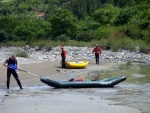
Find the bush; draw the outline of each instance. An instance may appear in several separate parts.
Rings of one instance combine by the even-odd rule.
[[[70,38],[64,34],[57,36],[56,39],[57,40],[64,42],[68,41]]]
[[[150,54],[150,47],[149,47],[144,46],[140,48],[140,53]]]
[[[26,51],[22,51],[16,54],[18,57],[28,58],[28,53],[27,55]]]
[[[133,66],[132,62],[126,62],[128,63],[119,65],[119,69],[122,70],[129,69]]]
[[[122,38],[122,49],[131,50],[131,51],[135,50],[135,47],[136,45],[134,40],[127,37],[123,37],[125,38]]]
[[[109,38],[108,40],[108,44],[110,48],[114,51],[119,51],[117,50],[121,49],[122,45],[122,43],[121,39],[117,38]]]
[[[99,40],[103,38],[109,38],[110,36],[110,31],[109,27],[105,27],[107,26],[103,27],[105,26],[98,28],[98,30],[96,32],[95,36],[97,40]]]
[[[26,45],[26,42],[24,41],[15,41],[17,42],[13,41],[9,41],[4,44],[7,46],[21,46],[19,47],[24,46]]]
[[[4,30],[0,30],[0,42],[2,42],[8,40],[9,36],[7,32]]]
[[[77,34],[76,40],[78,41],[82,41],[89,42],[94,39],[94,36],[95,32],[91,30],[92,31],[83,31]]]

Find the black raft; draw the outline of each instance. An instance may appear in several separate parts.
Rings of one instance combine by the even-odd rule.
[[[53,87],[58,88],[102,88],[109,87],[113,87],[117,84],[127,79],[126,78],[125,76],[118,76],[116,77],[107,78],[100,80],[92,80],[76,81],[66,81],[58,80],[60,81],[56,80],[52,80],[44,78],[40,78],[41,81],[46,84]]]

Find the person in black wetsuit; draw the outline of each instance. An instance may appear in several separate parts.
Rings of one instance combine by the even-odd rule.
[[[8,65],[12,64],[18,67],[18,69],[20,69],[17,64],[16,55],[12,55],[9,59],[5,60],[6,61],[2,64],[7,67],[7,79],[6,86],[7,84],[7,89],[9,89],[9,87],[11,75],[12,74],[17,82],[21,90],[22,89],[23,89],[20,81],[17,73],[16,70],[13,69]]]

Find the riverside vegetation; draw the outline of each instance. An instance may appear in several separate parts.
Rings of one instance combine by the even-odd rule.
[[[36,46],[50,48],[53,46],[63,45],[82,46],[93,46],[96,44],[100,45],[104,49],[112,49],[113,51],[117,51],[121,49],[124,49],[132,51],[139,49],[139,52],[149,53],[150,47],[150,6],[149,8],[150,3],[149,0],[142,0],[144,1],[136,0],[114,0],[116,1],[108,0],[107,1],[101,0],[41,0],[0,0],[0,46],[23,46],[27,44],[31,46]]]

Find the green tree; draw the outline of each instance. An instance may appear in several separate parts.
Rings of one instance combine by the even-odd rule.
[[[138,9],[133,7],[129,7],[125,8],[122,8],[119,14],[118,14],[114,23],[116,25],[123,25],[128,23],[132,17],[138,13]]]
[[[73,13],[77,16],[79,17],[77,18],[84,18],[86,14],[86,4],[85,0],[76,0],[78,1],[73,4],[74,9],[73,7]]]
[[[53,13],[54,15],[58,7],[57,4],[58,4],[58,0],[52,0],[48,2],[48,8],[47,12],[49,16],[53,15]]]
[[[114,5],[107,4],[105,5],[103,5],[105,6],[95,11],[92,16],[94,20],[98,22],[102,25],[110,24],[113,23],[114,19],[118,14],[119,13],[119,9],[118,8],[113,6]]]
[[[62,34],[64,34],[69,37],[72,37],[73,38],[76,34],[77,27],[76,22],[77,24],[77,18],[70,12],[66,10],[59,10],[56,14],[52,16],[50,20],[52,31],[53,39],[55,40],[56,37]]]
[[[18,24],[18,22],[17,17],[13,16],[4,16],[0,17],[0,30],[4,29],[7,33],[12,34],[13,32],[13,31]]]
[[[56,37],[56,40],[60,40],[58,41],[64,42],[69,41],[67,40],[71,39],[64,34],[61,35]]]
[[[100,23],[97,22],[92,19],[91,17],[87,16],[84,20],[80,20],[78,24],[78,31],[84,31],[95,30],[99,28],[100,27]]]
[[[77,40],[78,41],[82,41],[89,42],[93,40],[94,38],[95,32],[92,30],[88,31],[82,31],[78,33],[76,38]]]
[[[0,42],[2,42],[8,40],[9,37],[8,32],[7,34],[4,30],[0,30]]]
[[[50,23],[42,21],[43,20],[35,20],[29,19],[27,20],[21,20],[19,24],[18,25],[14,30],[15,36],[16,34],[19,38],[19,40],[25,41],[29,41],[29,42],[34,40],[37,39],[45,39],[48,34],[50,31]]]

